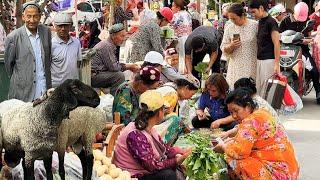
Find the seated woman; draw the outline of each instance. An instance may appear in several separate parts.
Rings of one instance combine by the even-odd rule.
[[[161,122],[164,116],[165,101],[161,94],[154,90],[148,90],[140,96],[140,110],[135,122],[130,122],[122,131],[119,137],[115,148],[113,162],[117,167],[130,172],[133,178],[137,178],[142,180],[146,179],[159,180],[177,180],[175,169],[191,154],[191,149],[189,149],[183,153],[179,153],[176,149],[166,146],[162,141],[159,135],[154,128],[155,125]]]
[[[192,124],[194,128],[216,128],[220,127],[226,130],[232,129],[236,124],[232,119],[227,109],[225,102],[225,98],[229,89],[229,87],[225,79],[222,74],[212,74],[206,82],[205,86],[205,90],[202,94],[199,101],[198,108],[196,112],[197,116],[192,119]],[[207,107],[210,115],[211,116],[207,116],[204,111]],[[215,121],[219,121],[219,125],[216,125]]]
[[[277,113],[269,103],[257,94],[257,91],[255,81],[251,78],[241,78],[235,82],[234,87],[235,89],[240,88],[246,88],[251,91],[249,91],[253,100],[256,104],[258,109],[264,109],[272,114],[278,124],[281,124],[279,117]],[[223,137],[232,137],[236,134],[237,130],[236,126],[235,128],[223,133],[222,136]]]
[[[121,123],[126,125],[133,121],[136,118],[139,108],[138,100],[140,95],[147,90],[156,89],[159,85],[160,76],[160,72],[154,67],[150,66],[146,66],[140,70],[140,73],[136,75],[132,81],[127,81],[120,85],[116,91],[113,104],[112,112],[120,112],[120,117]]]
[[[166,144],[171,145],[178,139],[178,135],[184,132],[186,133],[190,131],[186,124],[184,124],[182,115],[178,101],[182,102],[182,101],[190,99],[196,92],[200,86],[200,82],[196,78],[191,75],[185,75],[173,82],[167,83],[160,87],[156,91],[160,92],[166,101],[168,102],[169,106],[166,112],[165,117],[162,123],[156,126],[158,132]]]
[[[228,108],[234,119],[238,119],[240,123],[235,137],[220,143],[215,147],[215,152],[225,153],[227,161],[234,175],[241,179],[297,179],[299,172],[298,163],[296,159],[293,147],[287,136],[283,127],[278,124],[273,116],[267,111],[263,109],[258,109],[249,92],[246,88],[238,88],[227,96],[226,101]]]
[[[155,128],[160,135],[164,143],[168,145],[173,145],[178,138],[178,135],[180,135],[184,133],[188,133],[191,131],[190,130],[183,121],[181,117],[179,117],[177,112],[175,112],[176,107],[179,99],[178,97],[178,93],[175,91],[171,91],[170,87],[163,86],[165,87],[161,87],[156,90],[157,92],[161,93],[164,99],[168,104],[168,106],[165,112],[165,117],[164,115],[163,123],[160,124],[155,126]]]

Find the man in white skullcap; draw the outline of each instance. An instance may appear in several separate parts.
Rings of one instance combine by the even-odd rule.
[[[53,22],[56,30],[56,35],[52,39],[52,61],[51,65],[52,81],[52,87],[56,87],[68,79],[79,79],[79,72],[77,66],[77,62],[81,62],[82,58],[81,53],[81,45],[79,40],[69,35],[70,31],[72,27],[72,19],[70,15],[66,13],[58,13],[54,18]]]

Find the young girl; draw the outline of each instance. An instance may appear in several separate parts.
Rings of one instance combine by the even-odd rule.
[[[194,128],[216,128],[220,127],[224,129],[224,130],[228,130],[234,127],[235,123],[233,122],[226,124],[222,123],[224,122],[231,122],[227,120],[232,118],[229,113],[226,104],[224,102],[229,89],[229,86],[222,74],[212,74],[206,82],[205,86],[205,90],[202,94],[199,100],[197,112],[196,111],[197,116],[193,117],[192,124]],[[204,112],[207,107],[210,116],[206,116],[205,112]],[[222,122],[217,124],[216,125],[215,121]]]

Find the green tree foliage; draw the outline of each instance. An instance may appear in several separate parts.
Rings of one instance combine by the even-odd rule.
[[[215,6],[219,6],[219,0],[208,0],[209,3],[207,8],[211,10],[213,10],[217,7]],[[236,3],[234,2],[240,3],[244,1],[245,0],[220,0],[220,3]]]

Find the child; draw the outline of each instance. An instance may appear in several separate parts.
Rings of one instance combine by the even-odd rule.
[[[192,120],[192,124],[194,128],[216,128],[220,127],[224,129],[224,130],[228,130],[234,127],[235,123],[232,122],[232,118],[229,113],[226,105],[224,101],[226,97],[227,93],[229,89],[229,86],[226,81],[222,74],[212,74],[208,79],[205,84],[205,90],[202,94],[199,100],[198,108],[196,113],[197,115]],[[207,107],[210,116],[206,116],[204,111]],[[222,123],[216,124],[215,121],[218,121]],[[228,124],[224,124],[224,122],[228,122]]]

